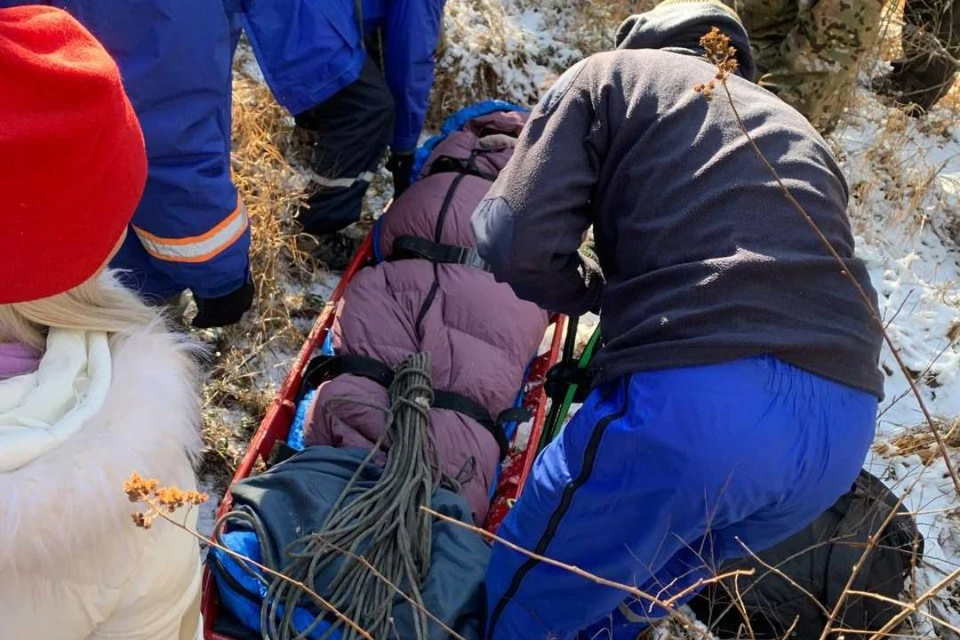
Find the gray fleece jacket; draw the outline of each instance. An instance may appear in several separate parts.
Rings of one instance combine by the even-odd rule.
[[[715,25],[729,35],[748,78],[753,68],[747,36],[734,16],[711,3],[673,2],[628,20],[618,33],[618,50],[592,56],[569,69],[536,106],[511,160],[472,217],[480,253],[490,263],[497,279],[509,283],[518,296],[551,310],[578,315],[601,304],[603,347],[594,359],[595,382],[609,381],[633,371],[708,364],[768,353],[810,372],[883,397],[883,378],[877,366],[882,336],[843,271],[853,274],[875,305],[876,297],[863,263],[854,256],[854,243],[846,210],[849,187],[824,141],[798,112],[743,77],[731,77],[727,83],[747,130],[845,262],[842,269],[782,193],[740,129],[720,87],[709,102],[693,88],[714,78],[715,68],[700,56],[699,38]],[[589,276],[577,248],[591,224],[604,279]]]

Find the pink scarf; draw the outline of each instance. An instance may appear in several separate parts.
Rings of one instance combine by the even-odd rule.
[[[39,367],[40,353],[28,346],[17,343],[0,343],[0,380],[35,372]]]

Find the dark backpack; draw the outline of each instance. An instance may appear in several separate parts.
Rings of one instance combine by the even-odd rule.
[[[855,564],[859,562],[871,536],[878,532],[897,503],[897,497],[876,477],[862,470],[852,489],[816,520],[794,536],[757,555],[761,562],[749,557],[727,563],[719,570],[754,569],[754,575],[737,577],[739,598],[749,620],[752,637],[739,608],[732,599],[733,579],[709,585],[689,603],[692,609],[718,638],[736,638],[814,640],[819,639],[829,617],[809,597],[782,576],[766,568],[763,564],[773,567],[816,598],[827,611],[833,610],[849,579]],[[903,592],[906,578],[922,557],[923,540],[912,517],[902,506],[881,535],[878,544],[866,557],[851,589],[898,600]],[[873,598],[848,596],[832,627],[870,632],[878,630],[903,609],[899,606]],[[869,635],[844,632],[845,640],[859,640]]]

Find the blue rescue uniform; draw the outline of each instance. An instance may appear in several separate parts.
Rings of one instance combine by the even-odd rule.
[[[240,34],[240,22],[221,0],[58,0],[46,3],[68,10],[101,41],[118,63],[126,89],[143,129],[149,164],[149,175],[142,200],[132,220],[132,231],[110,266],[128,270],[127,283],[146,297],[164,299],[190,288],[199,298],[215,298],[237,291],[248,279],[249,223],[232,181],[230,171],[231,85],[231,57]],[[26,3],[0,0],[0,7]]]

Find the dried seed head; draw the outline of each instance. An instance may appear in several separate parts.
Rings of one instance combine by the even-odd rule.
[[[208,501],[209,497],[207,493],[200,492],[196,491],[187,492],[187,502],[193,505],[197,506],[202,504]]]
[[[730,45],[730,39],[716,27],[712,27],[710,31],[700,39],[700,44],[704,51],[704,57],[716,66],[716,73],[713,79],[706,84],[700,83],[694,86],[694,91],[704,96],[707,101],[711,100],[716,86],[716,81],[725,82],[727,78],[735,72],[738,66],[736,58],[736,48]]]
[[[708,101],[712,100],[713,95],[713,91],[715,86],[713,81],[711,81],[707,84],[699,83],[695,85],[694,90],[701,95]]]
[[[152,525],[153,520],[153,516],[145,513],[138,512],[132,514],[132,519],[135,525],[136,526],[145,529],[150,529]]]
[[[145,511],[132,514],[133,521],[136,526],[146,529],[150,528],[154,519],[158,516],[165,517],[163,513],[173,513],[178,509],[187,505],[200,505],[208,500],[208,494],[193,490],[185,491],[175,486],[164,487],[156,480],[142,478],[138,473],[132,473],[130,477],[123,485],[124,490],[132,502],[143,502],[149,508]]]
[[[139,474],[133,472],[127,481],[123,484],[123,489],[131,502],[141,502],[146,500],[159,484],[156,480],[142,478]]]

